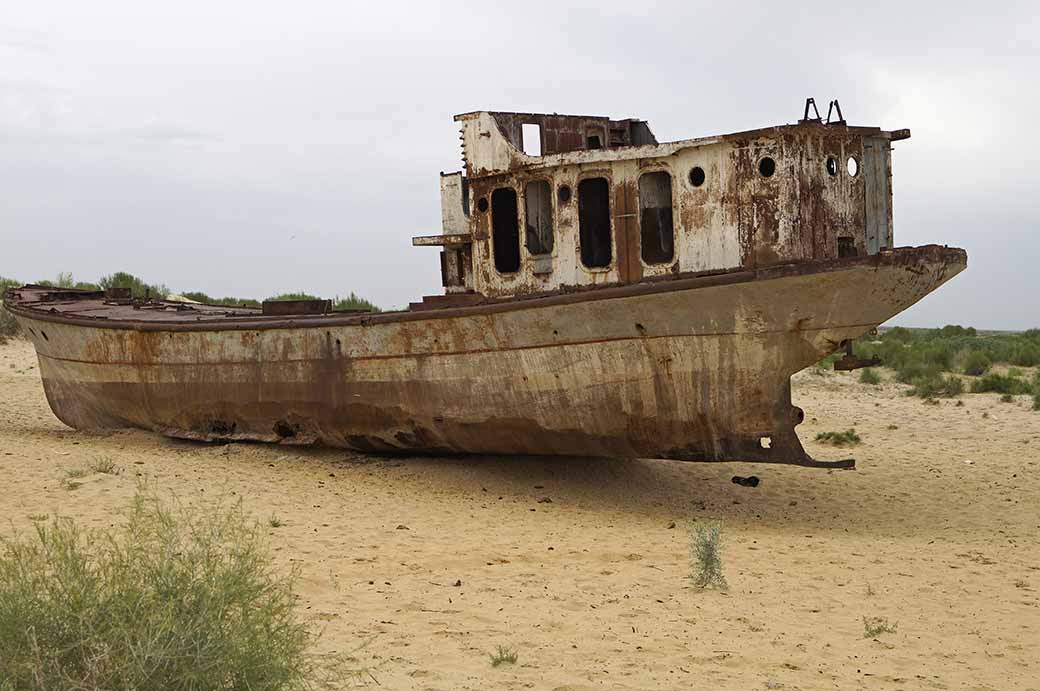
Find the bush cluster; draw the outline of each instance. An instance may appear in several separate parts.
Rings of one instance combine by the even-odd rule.
[[[899,327],[882,330],[878,336],[859,338],[854,344],[854,350],[859,357],[879,356],[884,366],[891,368],[897,381],[911,385],[910,394],[927,398],[956,396],[968,390],[974,393],[991,392],[1006,394],[1040,394],[1040,378],[1030,381],[1013,370],[1004,375],[992,373],[991,368],[995,364],[1029,367],[1040,364],[1040,328],[1018,333],[978,333],[974,328],[949,325],[939,329],[910,329]],[[956,373],[978,378],[968,388]]]
[[[12,315],[0,304],[0,342],[3,342],[6,338],[15,336],[19,334],[19,327],[18,323]],[[0,276],[0,300],[8,288],[16,287],[22,284],[18,282]]]
[[[286,690],[308,688],[331,677],[331,658],[317,657],[309,649],[315,638],[299,619],[294,606],[293,577],[277,574],[257,524],[245,516],[240,505],[211,507],[208,511],[166,507],[154,493],[140,492],[121,528],[104,531],[85,531],[66,518],[36,524],[35,535],[0,542],[0,688],[5,690],[153,689],[159,691],[199,689]]]

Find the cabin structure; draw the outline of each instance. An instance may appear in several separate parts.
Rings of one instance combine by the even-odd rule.
[[[464,170],[441,175],[443,233],[413,238],[414,246],[441,246],[442,284],[449,299],[426,298],[427,306],[485,298],[504,298],[559,291],[582,286],[624,285],[664,277],[876,254],[894,246],[892,221],[891,142],[910,137],[909,129],[890,131],[809,117],[796,123],[723,135],[659,143],[645,120],[590,116],[478,111],[454,117],[460,123]]]

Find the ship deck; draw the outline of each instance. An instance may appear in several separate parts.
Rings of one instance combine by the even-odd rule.
[[[569,287],[559,290],[507,298],[492,298],[475,293],[429,296],[405,310],[386,312],[349,311],[329,311],[319,314],[265,314],[258,308],[153,300],[136,300],[108,297],[102,292],[38,285],[29,285],[9,290],[4,297],[5,307],[14,314],[41,321],[149,331],[245,330],[409,321],[457,316],[461,313],[498,312],[531,307],[616,298],[836,271],[862,266],[883,266],[904,265],[911,269],[922,261],[965,265],[967,258],[964,249],[933,245],[886,250],[874,255],[776,265],[763,268],[687,273],[648,278],[638,283]]]

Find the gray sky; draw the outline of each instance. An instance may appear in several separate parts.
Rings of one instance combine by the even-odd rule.
[[[0,275],[35,280],[71,270],[82,281],[124,269],[177,290],[259,297],[298,289],[330,297],[356,291],[385,307],[441,292],[436,249],[410,247],[410,236],[439,232],[438,172],[461,167],[454,113],[483,109],[600,114],[646,118],[661,141],[796,121],[806,95],[824,103],[838,97],[849,123],[912,129],[913,139],[894,145],[895,232],[898,245],[937,243],[967,248],[970,269],[894,322],[911,325],[963,324],[1006,329],[1040,326],[1037,154],[1031,133],[1040,119],[1040,3],[971,3],[963,12],[950,3],[788,3],[746,8],[735,3],[563,2],[475,3],[180,1],[170,2],[0,1]]]

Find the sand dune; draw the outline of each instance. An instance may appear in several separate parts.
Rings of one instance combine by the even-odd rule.
[[[502,458],[382,458],[342,452],[255,445],[206,445],[171,440],[135,430],[99,435],[70,431],[52,416],[44,398],[31,345],[16,340],[0,348],[0,511],[7,518],[0,535],[29,528],[31,515],[61,513],[98,528],[114,524],[142,478],[189,501],[223,494],[238,497],[262,520],[276,515],[285,525],[268,530],[279,564],[300,568],[300,606],[325,632],[322,647],[356,652],[385,689],[1040,689],[1040,412],[1031,411],[1025,398],[1002,404],[996,394],[970,395],[934,406],[906,396],[898,383],[868,388],[852,374],[798,375],[793,395],[808,417],[798,431],[817,458],[857,457],[858,471],[833,471],[737,464]],[[727,593],[694,590],[688,583],[689,525],[710,518],[725,522]],[[124,469],[120,475],[88,475],[76,490],[63,489],[64,468],[82,468],[102,456]],[[816,432],[851,428],[861,433],[863,444],[846,452],[813,443]],[[898,625],[896,632],[865,639],[863,618],[878,616]],[[518,662],[493,668],[487,657],[499,644],[517,649]],[[763,480],[756,489],[734,485],[730,476],[755,474]]]

